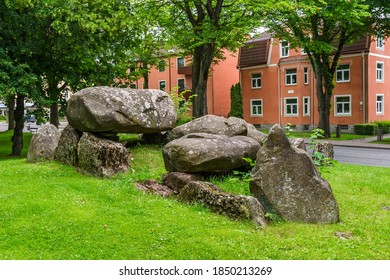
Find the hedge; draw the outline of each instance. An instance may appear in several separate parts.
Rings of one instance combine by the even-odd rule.
[[[378,125],[376,124],[355,124],[354,127],[354,133],[358,135],[375,135],[377,132]]]
[[[379,127],[377,128],[381,128],[383,133],[386,134],[384,133],[389,133],[390,131],[390,121],[375,121],[374,124],[375,124]]]

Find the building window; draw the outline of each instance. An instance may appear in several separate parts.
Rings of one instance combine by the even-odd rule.
[[[350,80],[350,65],[348,64],[342,64],[337,67],[336,74],[336,81],[339,82],[349,82]]]
[[[184,67],[185,66],[184,59],[185,58],[179,57],[181,58],[177,58],[177,67]]]
[[[310,97],[303,97],[303,116],[310,116]]]
[[[350,116],[351,114],[351,96],[349,95],[345,95],[343,96],[335,96],[335,116]]]
[[[297,83],[297,70],[295,69],[289,69],[287,70],[286,71],[286,85],[296,85]]]
[[[285,97],[284,102],[285,107],[284,105],[285,116],[298,116],[298,98],[286,98]]]
[[[307,55],[307,52],[305,48],[302,48],[301,51],[302,56],[303,55]]]
[[[377,115],[381,115],[384,114],[384,95],[382,94],[377,94],[376,97],[376,113]]]
[[[280,42],[281,52],[281,57],[288,57],[289,55],[289,43],[286,41],[282,41]]]
[[[159,81],[159,89],[163,91],[167,90],[166,89],[166,82],[164,79],[163,81]]]
[[[382,34],[378,34],[376,38],[376,49],[381,50],[385,49],[384,48],[384,38]]]
[[[255,100],[250,100],[251,106],[251,116],[261,116],[263,115],[262,108],[262,99],[253,99]]]
[[[309,82],[308,71],[308,67],[304,67],[304,84],[308,84]]]
[[[131,83],[130,86],[131,89],[137,89],[137,84],[135,83]]]
[[[179,91],[184,91],[186,87],[185,86],[185,79],[180,78],[179,80],[178,78],[178,85]]]
[[[382,62],[377,62],[376,65],[376,81],[379,82],[383,82],[384,80],[384,63]]]
[[[164,72],[166,68],[166,64],[165,60],[160,60],[158,64],[158,71],[160,72]]]
[[[261,88],[261,74],[257,73],[253,74],[251,74],[251,78],[252,88]]]

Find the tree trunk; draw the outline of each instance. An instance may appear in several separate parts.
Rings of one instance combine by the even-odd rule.
[[[58,103],[52,103],[50,107],[50,123],[57,127],[58,129],[59,123],[59,116],[58,107]]]
[[[333,76],[331,73],[327,73],[327,68],[322,61],[324,60],[320,57],[317,57],[315,65],[313,65],[315,71],[316,79],[316,93],[318,104],[318,109],[319,117],[318,128],[324,130],[324,138],[331,138],[330,127],[330,117],[331,99],[333,88]]]
[[[23,145],[23,139],[24,117],[24,96],[20,95],[18,95],[16,99],[16,107],[14,112],[15,122],[14,133],[12,139],[13,144],[12,147],[12,156],[21,156]]]
[[[15,109],[15,96],[10,96],[12,97],[7,98],[8,111],[7,114],[8,126],[8,130],[13,130],[15,125],[14,111]]]
[[[142,88],[148,89],[149,87],[149,74],[148,67],[147,63],[143,63],[142,69],[143,67],[144,71],[145,69],[147,70],[143,73],[144,83],[144,87]]]
[[[209,74],[209,70],[214,56],[214,48],[213,44],[209,44],[200,46],[195,49],[193,57],[192,74],[192,93],[196,95],[193,101],[193,117],[197,118],[202,116],[207,115],[207,83]]]

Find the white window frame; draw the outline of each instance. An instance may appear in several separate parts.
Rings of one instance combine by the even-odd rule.
[[[376,49],[379,50],[384,50],[384,38],[381,34],[377,34],[376,39]]]
[[[379,82],[384,82],[384,62],[380,61],[377,61],[376,64],[376,81]],[[380,68],[378,68],[378,65],[382,65],[382,67]]]
[[[285,84],[288,86],[293,85],[297,85],[297,70],[296,68],[294,69],[286,69],[285,72]],[[293,73],[286,73],[289,71],[296,71]],[[288,83],[288,77],[290,77],[290,83]],[[295,82],[293,82],[293,77],[295,77]]]
[[[161,90],[166,91],[166,85],[167,87],[166,82],[166,80],[159,80],[158,82],[158,86],[160,87],[157,87]],[[164,82],[164,89],[161,88],[161,83]]]
[[[304,67],[304,84],[309,84],[309,76],[308,72],[309,73],[308,69],[309,69],[308,67]]]
[[[376,115],[384,115],[384,94],[376,94]],[[381,97],[381,100],[379,101],[378,102],[378,97]],[[380,108],[380,110],[377,109]]]
[[[280,41],[280,56],[283,57],[288,57],[289,55],[289,42],[287,41]]]
[[[310,116],[310,97],[306,96],[304,97],[303,98],[303,106],[302,104],[303,112],[303,116]]]
[[[352,95],[348,94],[350,95],[335,95],[334,98],[334,116],[352,116]],[[349,112],[344,112],[344,107],[342,112],[339,113],[337,109],[338,109],[338,104],[342,104],[343,108],[345,104],[349,104]],[[342,97],[347,97],[349,98],[349,102],[337,102],[338,97],[339,98],[344,98]]]
[[[341,64],[337,67],[336,72],[336,81],[337,83],[350,82],[351,73],[350,72],[350,64]],[[348,69],[340,69],[340,67],[345,67],[343,66],[348,66]],[[340,80],[338,78],[338,74],[341,73],[341,77],[342,76]],[[347,72],[348,74],[348,78],[345,78],[346,74]]]
[[[262,117],[263,115],[263,100],[261,99],[251,99],[250,102],[250,116],[253,117]],[[261,103],[261,105],[255,105],[252,103],[255,101],[260,101]],[[257,110],[256,108],[257,113],[253,113],[253,107],[256,106]],[[260,108],[261,112],[262,113],[258,113],[258,108]]]
[[[295,117],[299,116],[299,101],[297,97],[293,97],[289,98],[284,98],[284,113],[285,117]],[[288,99],[289,100],[294,100],[297,102],[292,104],[287,104]],[[288,113],[288,107],[291,107],[291,109],[290,109],[292,113]],[[296,106],[296,110],[293,109],[293,106]],[[293,112],[296,111],[296,113]]]
[[[251,87],[252,89],[256,89],[261,88],[262,84],[262,77],[261,73],[252,73],[251,76]],[[255,75],[259,75],[259,77],[252,77]],[[254,87],[254,83],[255,81],[255,85]]]

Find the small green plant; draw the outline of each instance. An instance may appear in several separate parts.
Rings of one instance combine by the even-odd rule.
[[[319,139],[323,139],[324,137],[324,130],[318,128],[313,130],[311,135],[310,137],[309,148],[313,149],[312,158],[316,166],[325,166],[330,165],[334,162],[331,158],[325,157],[324,153],[321,152],[315,149],[318,143],[319,143]]]
[[[242,160],[243,160],[249,164],[250,168],[250,170],[248,171],[239,171],[237,170],[233,171],[233,173],[236,177],[229,179],[232,181],[240,179],[241,180],[245,182],[249,182],[253,179],[251,178],[253,167],[255,166],[256,162],[256,161],[250,158],[242,158]]]
[[[186,97],[190,92],[189,90],[181,91],[179,91],[179,88],[174,88],[169,94],[170,97],[173,102],[176,109],[177,116],[177,120],[176,124],[177,126],[188,122],[192,120],[192,115],[191,117],[190,112],[192,108],[192,103],[193,99],[196,95],[195,94],[189,95],[186,99]]]

